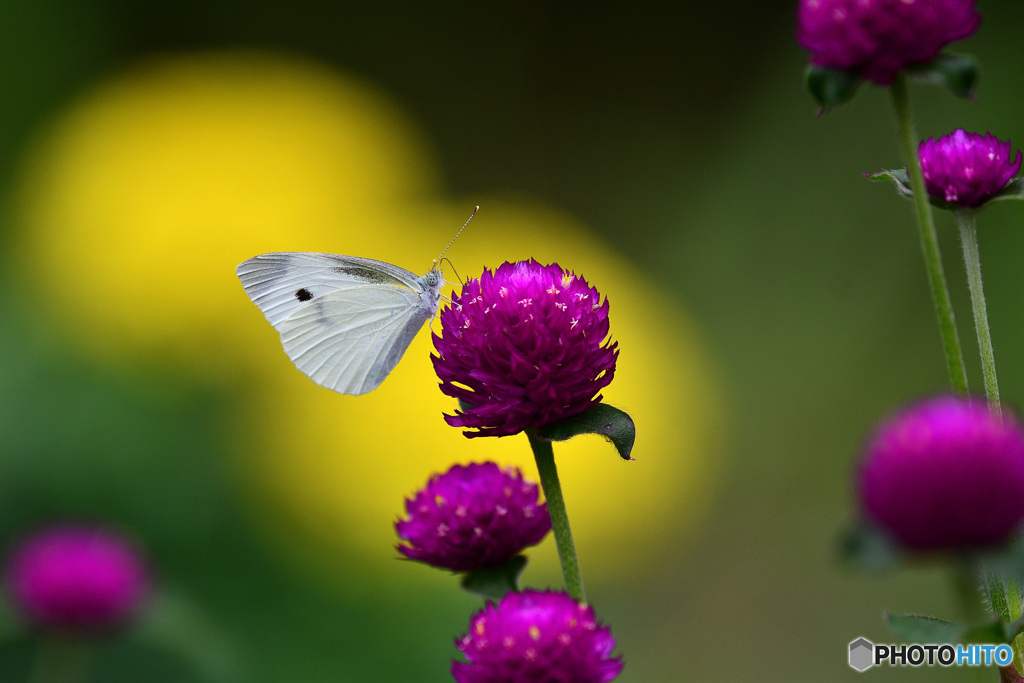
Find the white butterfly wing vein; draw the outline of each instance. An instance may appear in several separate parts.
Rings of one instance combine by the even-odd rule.
[[[407,288],[368,286],[325,296],[316,304],[300,308],[279,327],[285,351],[298,368],[320,385],[343,393],[360,394],[376,388],[397,364],[420,328],[433,311],[430,307],[420,305],[419,295]]]
[[[436,312],[441,284],[440,278],[427,279],[385,262],[330,254],[286,252],[260,255],[240,264],[237,273],[247,293],[281,335],[285,352],[298,368],[321,386],[346,394],[362,394],[376,388],[396,365],[424,322]]]

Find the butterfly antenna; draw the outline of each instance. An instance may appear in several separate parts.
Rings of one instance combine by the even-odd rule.
[[[434,261],[435,267],[447,251],[461,234],[479,210],[479,205],[477,205],[470,216],[457,233]]]
[[[442,261],[447,262],[454,272],[455,272],[457,279],[455,282],[445,281],[449,284],[462,284],[462,280],[455,267],[453,263],[450,259],[446,257],[442,258],[439,257],[438,262]]]

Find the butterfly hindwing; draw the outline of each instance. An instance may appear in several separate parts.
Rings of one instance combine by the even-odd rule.
[[[366,286],[328,294],[312,301],[298,309],[279,326],[285,352],[298,368],[321,386],[346,394],[362,394],[376,388],[393,369],[422,325],[433,313],[433,309],[422,305],[419,295],[410,289],[397,287]]]

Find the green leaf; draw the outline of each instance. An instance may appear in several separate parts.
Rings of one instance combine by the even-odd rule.
[[[906,169],[902,169],[885,170],[872,174],[865,174],[870,180],[883,182],[888,181],[894,183],[898,192],[903,196],[908,198],[912,198],[913,194]]]
[[[919,80],[943,85],[958,97],[971,99],[980,71],[980,64],[974,56],[949,53],[943,53],[930,62],[909,67],[906,70],[909,75]]]
[[[806,84],[813,97],[825,110],[843,103],[850,99],[854,95],[862,80],[856,72],[825,68],[813,65],[809,65],[805,73]]]
[[[616,448],[620,456],[625,460],[632,460],[631,453],[635,439],[635,424],[627,413],[604,403],[596,403],[581,413],[548,426],[538,431],[536,436],[547,441],[564,441],[581,434],[598,434],[607,438]]]
[[[910,642],[919,643],[956,643],[961,642],[964,635],[968,632],[969,628],[966,624],[961,624],[924,616],[895,614],[885,613],[884,618],[889,629],[892,633]]]
[[[951,622],[931,617],[916,615],[897,615],[886,613],[884,617],[888,627],[892,633],[910,642],[917,643],[975,643],[992,644],[1009,642],[1002,625],[995,619],[978,625]]]
[[[887,535],[876,528],[863,522],[857,522],[843,534],[840,540],[840,555],[842,560],[859,569],[874,572],[889,570],[897,566],[902,558],[902,552],[895,542]]]
[[[481,567],[464,574],[460,584],[463,589],[470,593],[486,599],[499,600],[508,593],[518,591],[518,578],[528,562],[524,555],[516,555],[508,560],[505,564],[497,567]]]

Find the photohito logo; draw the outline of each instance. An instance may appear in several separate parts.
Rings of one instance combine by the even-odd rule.
[[[1005,666],[1011,663],[1014,653],[1008,644],[875,644],[860,636],[849,644],[848,664],[861,673],[874,665],[905,666],[939,665],[944,667],[955,666]]]

